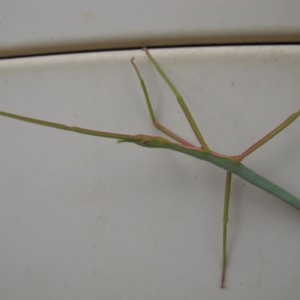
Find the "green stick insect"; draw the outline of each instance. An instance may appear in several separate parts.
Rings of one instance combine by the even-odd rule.
[[[300,200],[285,190],[269,180],[261,176],[249,168],[242,164],[242,160],[271,139],[292,123],[300,114],[300,110],[292,114],[278,126],[240,154],[235,156],[227,156],[213,151],[207,144],[182,96],[153,57],[151,55],[147,49],[143,49],[157,71],[173,92],[182,110],[198,141],[201,146],[196,146],[182,138],[167,128],[157,121],[155,116],[145,83],[135,63],[133,57],[131,61],[141,85],[153,125],[160,131],[171,138],[173,141],[163,137],[140,134],[136,135],[131,135],[99,131],[72,126],[68,126],[61,124],[32,118],[1,111],[0,115],[6,117],[40,125],[94,136],[118,139],[118,142],[130,142],[144,147],[169,149],[180,152],[211,163],[221,168],[226,170],[225,192],[224,201],[223,224],[222,264],[221,283],[221,287],[225,288],[225,279],[227,260],[226,254],[227,242],[227,229],[231,183],[232,174],[239,176],[248,182],[271,194],[295,208],[300,210]]]

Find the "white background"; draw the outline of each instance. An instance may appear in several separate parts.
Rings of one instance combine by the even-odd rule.
[[[233,183],[229,230],[229,259],[227,289],[220,290],[222,214],[225,172],[202,161],[166,150],[140,148],[130,144],[117,144],[112,140],[90,137],[0,118],[1,156],[0,188],[1,192],[0,211],[0,262],[1,270],[0,291],[2,299],[289,299],[296,299],[299,294],[299,212],[264,192],[235,177]],[[0,61],[1,109],[12,112],[77,126],[116,132],[158,134],[151,125],[141,90],[130,63],[130,57],[135,56],[148,85],[159,120],[186,138],[194,139],[171,93],[154,70],[142,51],[121,51],[12,59]],[[254,142],[299,108],[300,52],[298,46],[253,46],[249,47],[212,47],[158,50],[152,52],[184,96],[208,143],[214,150],[226,154],[237,154]],[[299,120],[279,136],[245,160],[246,165],[299,196]]]
[[[154,46],[160,45],[169,46],[183,44],[205,44],[259,42],[265,43],[272,42],[298,42],[300,37],[300,20],[299,16],[300,4],[299,0],[226,0],[187,0],[183,1],[165,0],[82,0],[1,0],[0,21],[0,56],[5,56],[87,50],[95,49]]]
[[[229,228],[227,289],[220,290],[221,261],[222,217],[225,172],[204,162],[171,151],[141,148],[130,144],[118,144],[112,140],[84,136],[0,118],[1,153],[0,158],[0,299],[34,299],[117,299],[193,299],[297,299],[300,292],[299,281],[299,212],[264,192],[235,177],[233,181]],[[141,133],[158,134],[151,124],[141,89],[129,61],[134,55],[146,80],[159,120],[190,141],[195,140],[170,92],[142,52],[127,49],[154,46],[298,42],[300,34],[299,1],[235,1],[128,1],[40,1],[30,0],[20,1],[2,0],[0,14],[0,57],[7,57],[0,61],[0,109],[48,120],[95,129],[127,133]],[[176,48],[151,50],[184,96],[209,145],[216,151],[226,154],[238,154],[299,108],[300,46],[248,46]],[[299,197],[299,120],[244,161],[247,165]],[[90,53],[66,54],[83,50],[95,51]],[[12,58],[32,54],[38,57]],[[102,51],[117,48],[124,51]]]

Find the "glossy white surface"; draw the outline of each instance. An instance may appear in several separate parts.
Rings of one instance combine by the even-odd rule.
[[[166,46],[177,45],[193,45],[218,43],[273,42],[286,42],[299,41],[300,33],[300,20],[299,16],[300,4],[298,0],[273,1],[249,0],[189,0],[183,1],[165,0],[161,1],[155,0],[150,1],[144,0],[87,0],[83,1],[77,0],[70,1],[26,0],[18,1],[2,0],[0,15],[0,56],[5,56],[73,51],[111,48],[138,47],[162,45]]]
[[[299,278],[300,259],[299,212],[267,194],[237,178],[233,180],[229,233],[229,264],[226,290],[219,289],[221,265],[221,237],[223,194],[225,172],[204,162],[165,150],[144,149],[130,144],[118,144],[114,141],[74,134],[0,118],[1,155],[0,190],[1,272],[0,299],[157,299],[278,299],[295,300],[300,293]],[[134,55],[149,88],[159,119],[185,137],[194,140],[173,97],[141,51],[128,51],[29,58],[0,61],[1,110],[84,127],[117,132],[158,134],[151,126],[141,90],[129,61]],[[236,155],[300,107],[300,46],[237,47],[198,48],[152,51],[184,96],[207,140],[214,150]],[[297,120],[290,128],[244,161],[248,166],[299,196],[299,138],[300,124]]]

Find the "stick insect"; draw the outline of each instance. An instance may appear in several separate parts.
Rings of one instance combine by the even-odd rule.
[[[243,159],[262,146],[295,121],[300,114],[300,110],[295,112],[270,132],[264,136],[240,154],[233,156],[229,156],[218,153],[214,151],[208,146],[191,113],[183,98],[177,89],[162,69],[158,63],[152,56],[147,49],[143,49],[150,60],[154,67],[173,93],[200,145],[201,146],[194,145],[176,134],[157,121],[148,92],[147,88],[133,57],[131,62],[141,86],[142,90],[148,109],[152,123],[156,128],[172,140],[159,136],[154,136],[142,134],[132,135],[100,131],[65,125],[1,111],[0,115],[6,117],[43,126],[95,136],[116,139],[120,142],[130,142],[145,147],[169,149],[189,155],[199,159],[207,161],[221,168],[226,170],[225,190],[223,214],[223,226],[222,259],[221,288],[225,288],[225,280],[227,261],[226,251],[227,245],[227,229],[231,183],[232,174],[239,176],[248,182],[271,194],[295,208],[300,210],[300,200],[285,190],[269,180],[263,177],[247,167],[242,163]]]

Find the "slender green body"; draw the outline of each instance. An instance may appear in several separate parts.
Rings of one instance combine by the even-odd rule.
[[[288,192],[271,181],[252,170],[241,163],[230,160],[226,158],[217,157],[210,155],[203,155],[203,153],[194,151],[189,153],[187,152],[183,152],[185,153],[201,159],[206,160],[234,174],[242,178],[248,182],[275,196],[276,197],[294,207],[300,210],[300,200],[298,199]]]
[[[195,149],[189,149],[183,146],[164,141],[157,142],[156,144],[154,140],[153,143],[148,142],[146,146],[151,147],[166,148],[174,150],[197,158],[203,160],[207,161],[232,173],[242,178],[248,182],[254,185],[271,194],[290,205],[300,210],[300,200],[288,192],[271,181],[260,175],[243,164],[235,160],[224,157],[220,157],[213,154],[209,152],[202,151]]]

